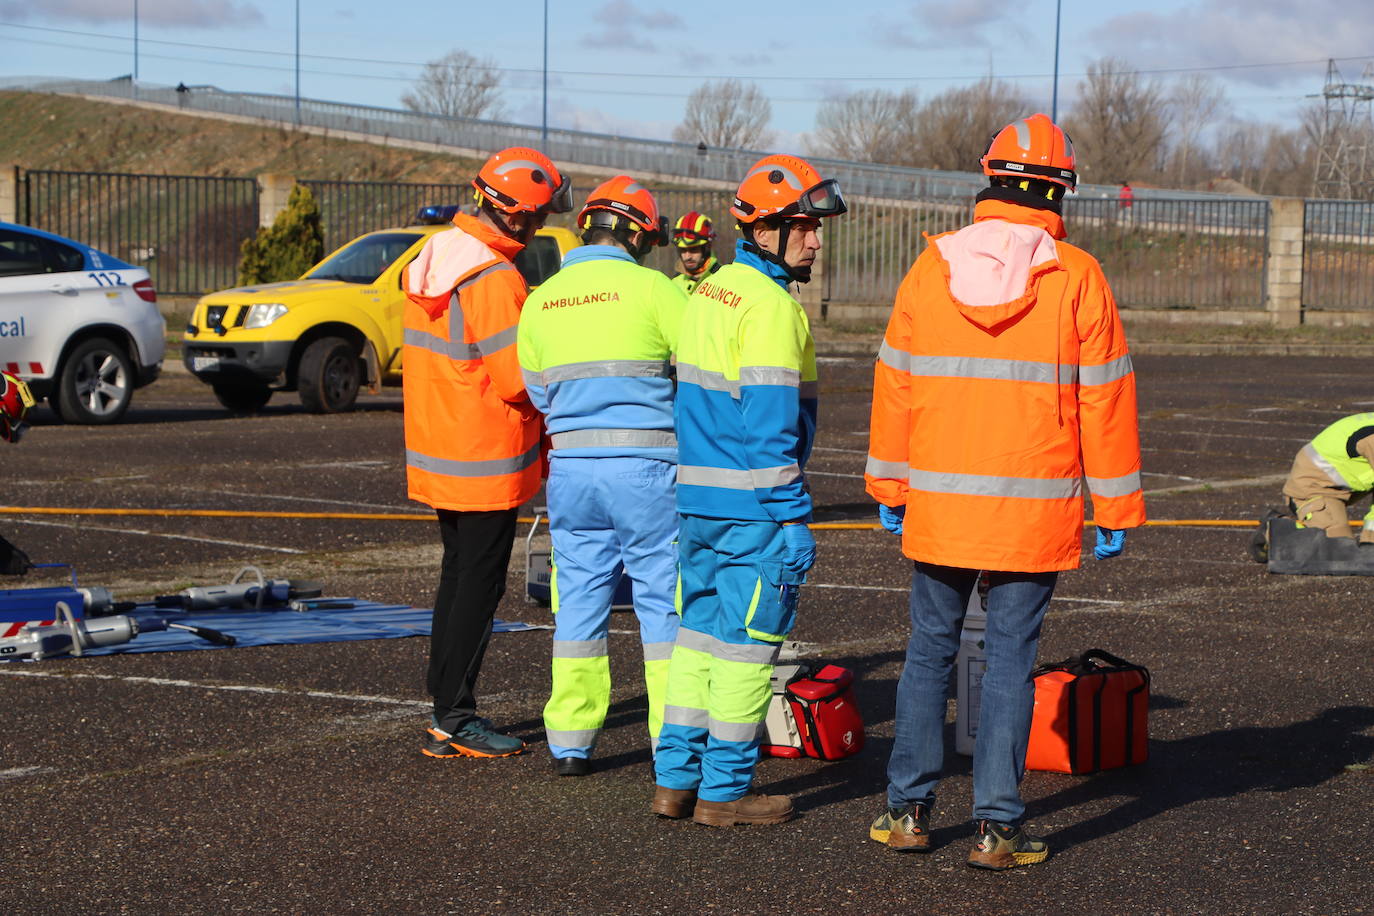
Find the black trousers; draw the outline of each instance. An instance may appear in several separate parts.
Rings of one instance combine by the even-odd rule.
[[[434,604],[427,682],[428,691],[434,699],[434,716],[439,728],[452,734],[476,716],[475,685],[491,634],[494,613],[504,593],[507,571],[516,529],[517,509],[471,512],[436,509],[443,546],[440,577]]]

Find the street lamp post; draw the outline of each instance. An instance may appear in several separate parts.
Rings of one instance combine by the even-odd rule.
[[[139,5],[138,0],[134,0],[134,61],[132,83],[132,92],[135,99],[138,95],[139,63]]]
[[[1062,0],[1056,0],[1055,40],[1054,49],[1054,68],[1052,98],[1052,109],[1051,120],[1058,124],[1057,112],[1059,71],[1060,45],[1060,29]]]
[[[544,18],[543,49],[543,76],[541,144],[547,148],[548,133],[548,0],[544,0],[543,8]]]
[[[298,126],[301,122],[300,65],[300,0],[296,0],[295,5],[295,119]]]

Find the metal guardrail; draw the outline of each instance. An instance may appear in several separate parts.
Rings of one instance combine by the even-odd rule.
[[[236,284],[242,240],[253,236],[258,226],[258,185],[254,179],[30,170],[22,174],[17,214],[21,223],[66,236],[148,269],[157,291],[170,295],[196,295]]]
[[[545,143],[540,127],[504,122],[444,117],[408,111],[270,94],[227,92],[212,86],[193,86],[185,91],[124,80],[104,81],[26,79],[7,83],[7,88],[141,100],[189,110],[246,117],[487,152],[510,146],[536,146],[558,163],[618,170],[633,174],[648,174],[724,182],[731,187],[767,151],[701,148],[693,144],[552,128]],[[986,184],[979,173],[912,168],[807,156],[826,177],[837,177],[848,195],[900,200],[964,199]],[[1157,195],[1188,200],[1232,199],[1227,195],[1208,192],[1136,189],[1137,200]],[[1084,184],[1078,190],[1084,198],[1116,197],[1118,187]]]
[[[1374,203],[1362,201],[1308,200],[1305,208],[1303,262],[1303,302],[1305,308],[1317,310],[1374,310]]]

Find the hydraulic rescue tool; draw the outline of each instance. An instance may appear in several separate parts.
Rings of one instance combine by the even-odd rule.
[[[305,580],[266,579],[260,569],[254,566],[242,567],[228,585],[187,588],[175,595],[157,597],[154,602],[157,607],[196,611],[230,609],[259,609],[284,606],[297,599],[319,598],[323,593],[322,583]],[[244,576],[251,573],[253,578],[249,580]]]
[[[185,630],[218,645],[232,646],[237,642],[233,637],[211,629],[177,623],[155,616],[135,617],[122,614],[91,618],[83,618],[76,615],[65,601],[58,601],[55,607],[57,621],[50,625],[26,625],[13,636],[0,638],[0,659],[27,658],[38,660],[58,655],[70,654],[80,656],[88,649],[117,645],[130,641],[141,632],[173,628]]]

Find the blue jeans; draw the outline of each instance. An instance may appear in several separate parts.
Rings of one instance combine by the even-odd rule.
[[[1035,665],[1040,628],[1057,580],[1057,573],[990,572],[985,643],[987,666],[983,677],[974,760],[974,817],[1016,826],[1025,815],[1020,793],[1035,691],[1029,674]],[[896,699],[895,740],[888,767],[888,804],[892,809],[920,803],[932,807],[944,759],[944,728],[951,671],[955,662],[964,617],[979,571],[914,563],[910,603],[912,629]]]

